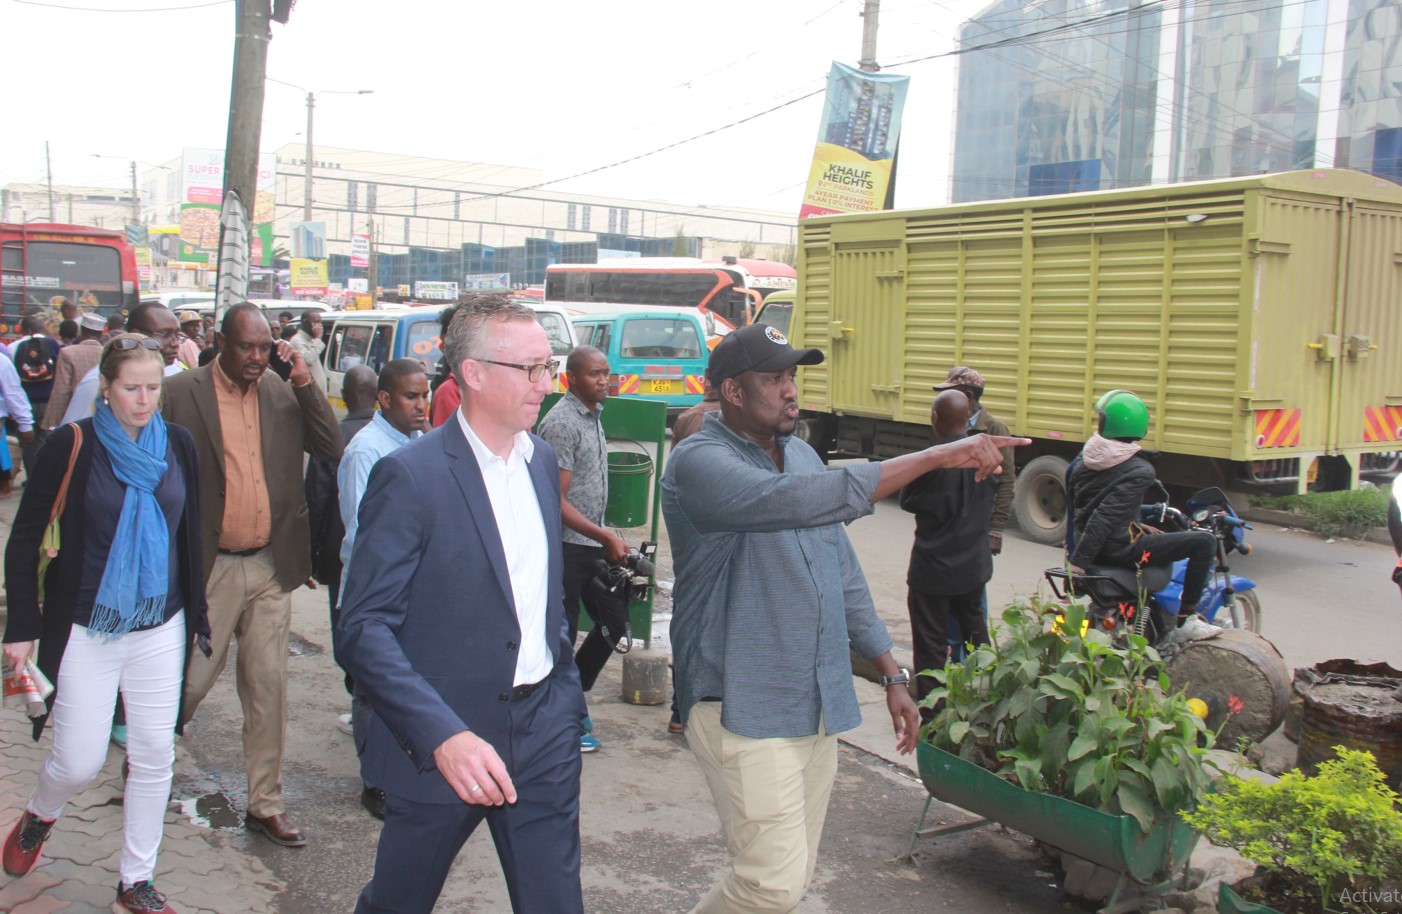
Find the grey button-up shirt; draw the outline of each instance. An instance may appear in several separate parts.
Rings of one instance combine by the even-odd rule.
[[[566,500],[588,520],[598,525],[603,525],[608,490],[607,477],[607,442],[601,426],[602,403],[597,414],[591,411],[571,393],[567,392],[550,410],[539,426],[538,434],[555,449],[560,469],[571,472],[570,485]],[[602,544],[565,526],[563,542],[598,547]]]
[[[866,582],[842,524],[874,511],[870,501],[879,479],[879,464],[862,464],[829,471],[809,445],[793,437],[779,438],[785,468],[781,473],[761,447],[731,432],[714,412],[706,417],[701,430],[682,443],[670,458],[662,482],[662,506],[671,542],[675,574],[674,613],[671,625],[678,700],[683,722],[696,701],[706,697],[722,699],[722,724],[727,730],[751,738],[802,737],[816,734],[821,724],[829,735],[854,728],[860,723],[848,647],[871,659],[891,649],[890,635],[877,615]]]

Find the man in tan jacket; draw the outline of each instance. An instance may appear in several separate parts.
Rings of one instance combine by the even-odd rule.
[[[281,772],[285,736],[286,664],[292,593],[310,574],[309,530],[302,472],[304,451],[324,460],[339,459],[344,443],[324,391],[316,389],[302,356],[284,341],[274,342],[269,325],[258,306],[245,303],[228,308],[216,340],[220,355],[211,363],[168,378],[162,409],[167,420],[187,427],[194,435],[200,459],[201,529],[208,597],[212,655],[194,654],[186,679],[181,722],[188,721],[224,668],[231,637],[239,636],[237,688],[245,719],[243,738],[248,790],[247,827],[284,846],[304,846],[306,838],[286,814],[282,799]],[[273,346],[292,369],[287,383],[266,370]]]
[[[100,314],[82,314],[79,320],[80,335],[78,343],[61,349],[55,366],[53,386],[42,422],[43,429],[52,429],[61,423],[77,384],[99,361],[102,349],[101,338],[106,328],[106,321]]]

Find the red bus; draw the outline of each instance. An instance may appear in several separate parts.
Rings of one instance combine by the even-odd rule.
[[[135,253],[124,232],[61,224],[0,224],[0,335],[15,336],[22,316],[38,310],[46,316],[57,311],[57,298],[66,298],[88,311],[105,315],[127,311],[139,302],[139,284]]]

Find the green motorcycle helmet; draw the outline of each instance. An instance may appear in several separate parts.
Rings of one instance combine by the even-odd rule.
[[[1104,438],[1136,441],[1146,437],[1149,426],[1149,411],[1142,399],[1130,391],[1117,389],[1107,392],[1096,403],[1094,408],[1099,417],[1099,432]]]

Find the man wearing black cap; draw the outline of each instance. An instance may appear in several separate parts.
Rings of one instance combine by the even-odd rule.
[[[943,467],[975,467],[980,478],[1001,471],[1001,447],[1030,443],[1025,439],[978,435],[879,463],[856,464],[829,472],[812,448],[792,436],[798,417],[796,369],[824,361],[818,349],[794,350],[778,329],[758,323],[726,335],[711,353],[707,378],[719,395],[720,409],[673,452],[662,481],[662,504],[673,548],[675,578],[672,634],[679,709],[687,740],[710,786],[732,859],[723,879],[692,912],[786,912],[797,908],[810,879],[837,764],[836,736],[860,722],[848,647],[872,659],[882,678],[900,752],[914,750],[919,719],[908,689],[909,672],[898,668],[843,524],[872,512],[874,503],[931,470]]]

